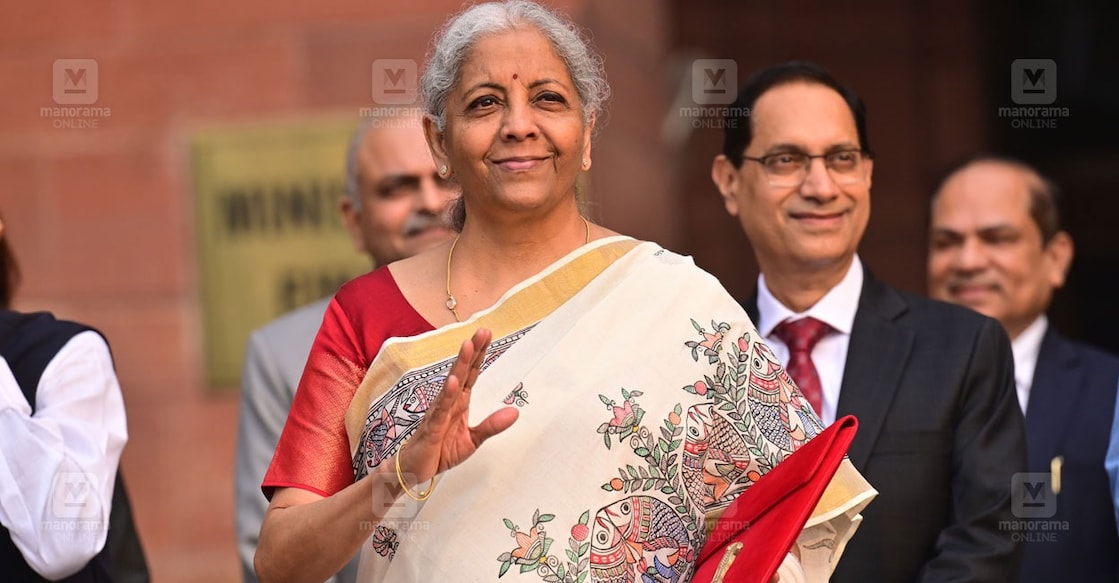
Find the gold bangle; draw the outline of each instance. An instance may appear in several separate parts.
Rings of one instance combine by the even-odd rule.
[[[423,501],[429,498],[434,489],[435,483],[435,478],[433,475],[429,488],[425,491],[413,493],[406,484],[401,470],[400,461],[401,454],[403,449],[404,443],[402,442],[395,455],[395,467],[398,480],[405,494],[414,500],[419,501]]]

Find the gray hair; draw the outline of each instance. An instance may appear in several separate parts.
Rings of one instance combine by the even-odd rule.
[[[362,199],[359,181],[359,165],[358,156],[365,138],[373,125],[371,120],[363,120],[353,132],[348,145],[345,163],[345,183],[346,193],[355,211],[360,211],[362,207]]]
[[[360,179],[361,168],[359,158],[363,144],[367,136],[372,129],[382,127],[390,127],[391,120],[398,119],[412,118],[421,119],[423,112],[418,106],[394,108],[384,108],[384,114],[379,117],[372,117],[362,120],[351,134],[345,160],[345,191],[355,211],[360,211],[363,207]]]
[[[452,17],[435,36],[420,83],[420,91],[426,113],[432,118],[440,133],[446,129],[446,106],[451,89],[458,80],[463,62],[473,45],[482,37],[496,33],[512,30],[521,25],[528,25],[537,29],[550,41],[559,57],[563,60],[574,83],[582,104],[584,123],[589,123],[592,117],[601,112],[610,94],[602,59],[582,36],[578,27],[568,19],[536,3],[523,0],[509,0],[502,2],[492,2],[475,5]]]

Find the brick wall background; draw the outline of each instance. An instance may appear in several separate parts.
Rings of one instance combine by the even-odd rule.
[[[196,256],[185,136],[201,124],[370,106],[370,63],[377,58],[421,58],[434,28],[461,5],[458,0],[363,1],[349,0],[202,0],[194,2],[146,2],[139,0],[0,2],[0,212],[25,274],[17,309],[43,309],[99,327],[111,340],[127,404],[131,438],[122,462],[155,581],[234,581],[239,573],[234,546],[231,473],[237,409],[236,393],[216,394],[204,389]],[[741,81],[760,66],[792,58],[815,60],[858,89],[869,105],[871,137],[877,153],[872,220],[861,253],[878,275],[916,293],[924,289],[925,193],[936,170],[952,158],[993,143],[980,18],[968,2],[756,4],[671,0],[568,1],[555,3],[589,29],[605,58],[614,96],[596,151],[591,183],[596,219],[613,228],[693,255],[737,294],[747,293],[756,278],[756,265],[743,235],[724,211],[709,177],[710,160],[722,144],[717,129],[689,131],[669,139],[676,101],[692,58],[735,58]],[[58,58],[94,58],[100,66],[100,105],[113,113],[95,129],[55,129],[38,108],[51,106],[51,63]]]

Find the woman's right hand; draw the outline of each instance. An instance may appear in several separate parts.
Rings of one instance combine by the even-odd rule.
[[[383,519],[378,509],[388,508],[392,501],[397,479],[391,460],[376,467],[373,473],[326,498],[314,492],[296,487],[277,488],[263,523],[254,565],[261,581],[321,581],[328,578],[358,551],[368,536],[366,521]],[[398,450],[401,476],[410,487],[424,483],[439,473],[457,465],[470,456],[488,438],[508,428],[518,417],[517,409],[508,407],[495,411],[475,427],[468,426],[471,390],[478,377],[492,333],[480,328],[462,347],[440,394],[432,403],[404,449]],[[319,547],[307,547],[306,540],[319,541]]]
[[[481,371],[481,366],[493,334],[487,329],[481,328],[468,340],[464,342],[444,384],[442,391],[429,407],[422,422],[398,453],[401,472],[411,486],[425,483],[436,475],[461,463],[476,451],[485,440],[505,430],[515,422],[519,413],[515,407],[505,407],[491,414],[474,427],[469,427],[469,410],[471,391]]]

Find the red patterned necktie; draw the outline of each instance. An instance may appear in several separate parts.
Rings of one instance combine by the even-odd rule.
[[[822,387],[817,370],[811,358],[811,352],[818,341],[833,330],[829,325],[812,317],[806,317],[795,321],[787,320],[778,325],[773,333],[789,347],[790,356],[787,372],[818,415],[822,417]]]

